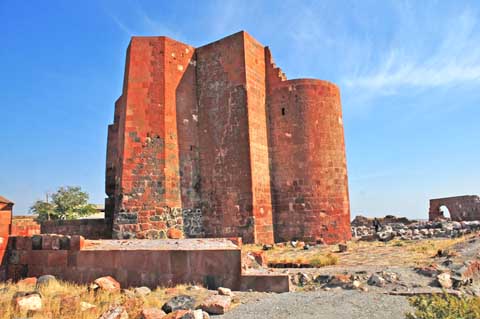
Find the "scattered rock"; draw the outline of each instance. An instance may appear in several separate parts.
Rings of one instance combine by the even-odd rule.
[[[358,289],[361,287],[361,282],[358,280],[354,280],[352,283],[353,288]]]
[[[156,308],[152,307],[150,308],[144,308],[141,313],[140,318],[141,319],[160,319],[165,317],[166,315],[164,311],[159,308]]]
[[[17,282],[17,285],[24,285],[35,286],[37,283],[37,278],[35,277],[27,277]]]
[[[381,277],[385,279],[387,282],[392,283],[396,282],[399,279],[397,274],[393,272],[383,271],[381,273]]]
[[[219,287],[218,290],[219,295],[229,296],[232,297],[233,295],[232,291],[230,290],[232,289],[221,287]]]
[[[290,243],[290,245],[294,248],[296,248],[298,244],[298,241],[292,240]]]
[[[394,235],[393,231],[383,231],[385,232],[381,232],[377,233],[378,240],[385,242],[387,242],[393,240],[395,237],[395,233]]]
[[[264,244],[262,248],[264,251],[272,250],[274,247],[273,245],[269,244]]]
[[[189,290],[193,290],[194,291],[202,289],[198,286],[194,285],[192,286],[190,286],[186,289]]]
[[[385,284],[386,280],[379,275],[377,274],[372,274],[368,280],[367,284],[380,287],[383,287]]]
[[[99,317],[99,319],[128,319],[129,317],[127,311],[121,306],[114,306],[110,308]]]
[[[445,288],[443,289],[448,289],[452,288],[453,284],[450,274],[445,272],[446,273],[442,273],[437,276],[437,281],[440,287]]]
[[[38,311],[42,309],[42,299],[40,293],[36,292],[16,292],[12,298],[12,301],[16,309],[22,312],[34,311]]]
[[[210,319],[210,317],[208,313],[200,309],[198,309],[194,311],[193,312],[194,319]]]
[[[198,307],[201,309],[205,311],[210,314],[216,315],[223,314],[229,310],[231,305],[231,299],[229,296],[213,295],[209,297]]]
[[[52,275],[44,275],[39,277],[38,277],[36,285],[37,288],[41,287],[43,285],[48,285],[52,283],[57,282],[56,277]]]
[[[332,276],[328,275],[318,275],[314,280],[316,283],[325,284],[329,282],[331,280]]]
[[[147,287],[143,286],[142,287],[138,287],[134,289],[134,293],[135,295],[144,297],[150,294],[151,293],[151,289]]]
[[[368,241],[373,240],[387,241],[397,237],[403,240],[419,240],[427,238],[455,238],[480,231],[480,221],[465,221],[461,222],[451,221],[429,221],[425,222],[421,221],[410,221],[406,219],[389,216],[379,220],[383,226],[381,232],[375,233],[375,229],[372,225],[372,220],[361,216],[351,223],[351,227],[352,236]]]
[[[347,251],[348,250],[348,246],[345,244],[338,244],[339,252],[342,253]]]
[[[81,311],[82,312],[92,309],[96,308],[96,305],[81,301],[79,305],[80,305],[80,309]]]
[[[350,283],[351,279],[349,275],[343,274],[336,274],[338,275],[331,276],[328,282],[328,287],[333,288],[338,287],[342,288],[346,287],[351,284]]]
[[[114,279],[113,277],[109,276],[104,276],[106,277],[101,277],[96,279],[91,285],[90,283],[89,289],[96,291],[99,289],[112,293],[121,291],[120,290],[120,286],[119,282]]]
[[[162,319],[194,319],[194,315],[192,311],[190,310],[179,310],[172,312],[163,317]]]
[[[438,266],[436,265],[430,265],[430,266],[418,268],[415,268],[416,272],[422,275],[429,277],[435,277],[438,273]]]
[[[304,244],[306,245],[302,248],[305,250],[309,250],[311,247],[311,245],[309,244]]]
[[[195,305],[195,300],[193,297],[186,295],[180,295],[172,298],[168,301],[162,306],[162,310],[167,314],[173,312],[177,310],[193,310]]]
[[[305,286],[306,284],[310,283],[312,279],[311,278],[308,274],[304,273],[298,273],[298,282],[301,286]]]

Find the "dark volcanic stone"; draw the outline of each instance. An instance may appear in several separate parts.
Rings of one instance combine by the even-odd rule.
[[[40,235],[36,235],[32,236],[32,249],[35,250],[41,250],[42,248],[42,236]]]
[[[56,281],[56,280],[55,276],[51,275],[45,275],[38,277],[36,287],[37,285],[37,288],[43,285],[47,285],[51,283]]]
[[[179,310],[194,310],[195,300],[193,297],[185,295],[180,295],[174,297],[168,301],[162,306],[162,310],[167,314],[174,311]]]

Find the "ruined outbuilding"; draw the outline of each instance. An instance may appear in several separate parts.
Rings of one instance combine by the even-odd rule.
[[[434,220],[440,218],[449,218],[454,221],[469,221],[480,220],[480,197],[475,195],[467,195],[463,196],[450,197],[433,199],[430,200],[429,217],[430,220]],[[450,216],[445,216],[444,214],[447,210]]]
[[[314,79],[287,80],[285,74],[274,63],[269,49],[243,31],[198,48],[164,37],[133,37],[127,51],[123,92],[115,104],[114,123],[109,126],[106,175],[106,218],[112,220],[113,238],[165,238],[180,231],[187,237],[242,237],[244,242],[269,243],[297,239],[333,243],[350,239],[350,214],[343,124],[339,88],[332,83]]]

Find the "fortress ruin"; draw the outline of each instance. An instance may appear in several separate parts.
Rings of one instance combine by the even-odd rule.
[[[350,239],[350,214],[343,124],[339,88],[332,83],[314,79],[287,80],[283,72],[273,62],[269,48],[262,45],[243,31],[198,48],[164,37],[133,37],[127,51],[123,92],[115,104],[114,123],[109,126],[106,175],[106,217],[112,221],[114,238],[165,238],[174,230],[182,231],[186,237],[242,237],[246,243],[267,243],[297,239],[332,243]]]

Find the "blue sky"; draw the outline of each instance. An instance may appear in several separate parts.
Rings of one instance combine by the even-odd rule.
[[[25,214],[32,203],[62,185],[78,185],[90,193],[92,202],[102,203],[104,196],[104,173],[107,126],[113,119],[113,103],[121,93],[126,48],[131,35],[165,35],[198,47],[243,29],[271,48],[276,62],[290,78],[313,77],[336,82],[341,89],[347,150],[352,217],[358,214],[374,216],[397,214],[412,217],[427,218],[428,198],[479,193],[480,169],[480,2],[476,1],[234,1],[14,1],[0,0],[0,116],[2,124],[0,130],[0,194],[16,202],[15,214]]]

